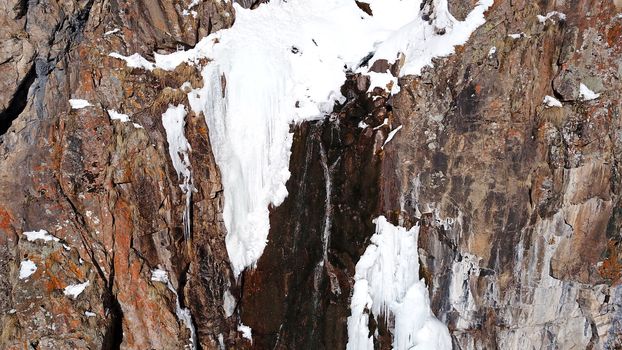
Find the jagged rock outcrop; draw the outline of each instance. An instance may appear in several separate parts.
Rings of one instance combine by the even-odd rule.
[[[0,349],[85,349],[187,349],[195,332],[198,348],[345,349],[354,268],[374,232],[373,218],[382,215],[403,226],[421,225],[419,254],[436,316],[448,325],[456,349],[622,349],[622,269],[620,183],[622,151],[622,16],[622,4],[615,1],[497,1],[486,15],[487,21],[455,55],[437,61],[419,77],[400,78],[401,92],[393,97],[378,89],[367,95],[368,81],[361,75],[350,74],[341,91],[348,99],[324,120],[295,125],[287,200],[271,212],[271,229],[266,249],[256,268],[245,271],[237,282],[232,276],[224,241],[222,184],[212,153],[204,117],[187,112],[185,134],[189,143],[193,182],[190,238],[184,238],[185,198],[169,155],[162,115],[170,105],[188,105],[184,82],[195,88],[202,84],[199,67],[183,65],[171,72],[130,68],[108,53],[151,55],[189,48],[207,34],[232,25],[235,15],[228,1],[61,1],[56,3],[10,0],[0,2],[0,73],[0,256]],[[371,322],[369,331],[378,333],[378,348],[391,348],[389,325],[382,319]],[[473,2],[450,1],[450,9],[458,19],[466,16]],[[28,240],[24,232],[45,230],[59,240]],[[369,62],[370,68],[399,72],[399,62]],[[20,279],[20,265],[28,260],[37,266],[33,274]],[[90,282],[77,297],[65,294],[65,287]],[[240,322],[254,329],[252,345],[237,329]],[[151,279],[154,268],[166,271],[170,283]],[[72,110],[69,99],[86,99],[92,106]],[[129,115],[131,123],[110,119],[112,111]],[[546,95],[559,100],[561,108],[542,103]],[[586,100],[581,83],[600,96]],[[258,7],[262,1],[240,1],[246,7]],[[389,132],[401,125],[399,132],[385,145]],[[222,307],[226,299],[235,313]],[[183,320],[184,308],[192,320]]]
[[[217,348],[219,343],[232,345],[237,337],[235,317],[225,319],[222,300],[232,278],[224,244],[224,229],[219,214],[222,200],[219,175],[213,159],[204,120],[192,115],[186,119],[186,134],[193,148],[192,157],[196,187],[192,209],[193,237],[184,240],[182,217],[185,203],[167,149],[166,137],[161,120],[169,104],[188,104],[180,88],[184,82],[199,84],[197,68],[184,66],[171,73],[128,68],[120,61],[108,56],[110,52],[133,53],[171,52],[191,46],[208,33],[231,25],[234,15],[231,5],[215,1],[202,2],[188,9],[189,3],[149,1],[92,1],[32,2],[3,2],[2,58],[0,68],[4,74],[1,97],[0,176],[0,263],[0,313],[2,328],[1,349],[69,349],[84,348],[181,349],[189,346],[191,331],[176,309],[188,307],[202,348]],[[45,230],[59,240],[29,242],[23,232]],[[38,270],[26,279],[19,279],[20,261],[31,260]],[[75,299],[63,293],[67,286],[88,282],[87,288]],[[169,285],[151,280],[152,270],[158,267],[168,272]],[[111,110],[131,116],[132,123],[110,120]],[[92,106],[72,110],[69,99],[86,99]]]
[[[611,349],[622,347],[620,320],[619,176],[620,90],[622,47],[620,9],[612,2],[575,2],[557,5],[553,2],[497,1],[487,15],[488,20],[454,56],[439,60],[421,76],[401,79],[401,92],[379,108],[368,105],[352,107],[343,115],[335,115],[322,126],[301,127],[292,157],[291,198],[273,211],[270,243],[256,270],[247,272],[242,320],[257,327],[256,339],[267,342],[266,348],[291,348],[297,344],[313,344],[312,348],[344,348],[346,340],[345,319],[348,315],[348,294],[352,284],[354,265],[367,244],[359,238],[372,235],[371,219],[382,213],[403,224],[422,223],[420,254],[437,316],[450,327],[456,349],[590,348]],[[329,260],[319,284],[313,268],[321,261],[321,231],[326,222],[319,207],[325,207],[320,144],[334,152],[328,163],[341,162],[335,168],[330,215],[332,229],[328,252]],[[388,115],[390,123],[379,131],[358,131],[352,127],[362,120],[375,127]],[[601,95],[598,99],[587,101],[579,95],[582,82]],[[390,335],[379,319],[380,348],[390,348]],[[549,108],[542,102],[547,94],[561,100],[563,107]],[[379,149],[389,130],[404,126],[384,149]],[[277,314],[280,321],[261,323],[255,314]],[[455,2],[449,7],[459,13],[467,13],[469,4]],[[350,168],[345,165],[351,151],[357,155]],[[312,183],[320,194],[309,196]],[[378,117],[364,120],[367,114]]]

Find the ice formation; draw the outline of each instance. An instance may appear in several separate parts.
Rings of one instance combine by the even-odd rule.
[[[162,268],[158,267],[158,268],[151,270],[151,281],[158,282],[165,284],[169,290],[175,295],[175,313],[178,318],[190,332],[189,345],[188,347],[192,350],[196,349],[197,336],[196,335],[196,330],[192,321],[192,317],[189,309],[182,307],[179,296],[175,288],[170,280],[168,272]]]
[[[184,105],[176,105],[178,106],[169,105],[168,109],[162,116],[162,123],[166,133],[170,157],[177,174],[182,183],[180,187],[185,196],[185,207],[183,220],[184,226],[184,235],[187,240],[190,235],[190,210],[192,194],[194,188],[192,184],[192,174],[190,168],[190,162],[188,152],[192,150],[184,134],[186,111]]]
[[[158,268],[151,270],[151,281],[160,282],[168,285],[169,279],[167,271],[159,268]]]
[[[254,265],[264,250],[269,230],[269,206],[279,206],[287,195],[285,184],[290,175],[288,168],[292,136],[289,130],[291,124],[320,118],[331,112],[335,102],[345,99],[340,92],[347,70],[371,75],[373,84],[386,88],[387,82],[394,81],[392,93],[399,91],[394,77],[388,72],[369,73],[364,58],[371,56],[370,63],[383,58],[392,63],[402,57],[400,75],[418,75],[424,67],[431,66],[433,58],[452,54],[456,45],[464,44],[475,29],[485,22],[484,13],[492,4],[494,0],[480,0],[464,21],[458,21],[449,13],[446,0],[435,0],[422,6],[422,0],[369,0],[372,16],[364,12],[352,0],[274,0],[253,10],[243,9],[235,3],[236,21],[231,28],[214,33],[203,39],[193,49],[164,55],[154,53],[155,64],[138,55],[124,56],[113,52],[110,56],[125,60],[130,67],[171,70],[183,62],[198,63],[202,57],[211,61],[201,69],[205,87],[191,91],[188,95],[192,111],[203,113],[207,122],[214,155],[221,172],[224,191],[223,217],[227,231],[226,245],[234,273],[237,277],[246,267]]]
[[[446,326],[436,319],[431,310],[428,293],[425,283],[419,276],[419,260],[417,246],[419,226],[408,229],[390,224],[383,215],[375,220],[376,232],[371,238],[371,242],[355,267],[355,281],[351,303],[351,315],[348,319],[348,350],[374,350],[374,344],[368,328],[370,313],[377,319],[386,320],[393,335],[393,349],[398,350],[451,350],[451,339]]]

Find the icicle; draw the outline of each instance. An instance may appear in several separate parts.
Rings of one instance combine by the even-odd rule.
[[[419,278],[419,260],[417,246],[419,227],[415,226],[409,230],[398,226],[394,226],[382,216],[375,220],[376,232],[371,238],[371,243],[361,257],[355,268],[355,282],[351,305],[351,315],[348,319],[348,350],[373,350],[373,340],[368,333],[368,309],[378,319],[382,318],[390,325],[393,336],[393,349],[398,350],[414,349],[419,350],[451,350],[451,339],[446,326],[436,319],[430,308],[428,292],[424,281]]]
[[[184,232],[184,236],[187,241],[190,237],[191,229],[191,199],[194,188],[192,184],[192,176],[188,152],[192,150],[184,134],[186,110],[184,105],[176,105],[178,106],[169,105],[168,109],[162,116],[162,123],[166,133],[169,146],[169,152],[171,160],[179,178],[183,181],[180,187],[185,196],[185,207],[183,216]]]

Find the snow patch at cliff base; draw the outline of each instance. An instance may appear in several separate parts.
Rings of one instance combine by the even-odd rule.
[[[417,245],[419,225],[408,230],[390,223],[382,216],[375,220],[376,232],[371,238],[371,242],[355,267],[355,281],[351,303],[351,315],[348,319],[348,350],[374,350],[373,336],[369,336],[369,312],[377,319],[385,319],[393,336],[393,349],[438,350],[451,350],[451,339],[447,327],[436,319],[431,310],[428,293],[424,280],[420,278]]]

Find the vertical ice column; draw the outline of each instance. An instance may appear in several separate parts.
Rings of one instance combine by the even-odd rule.
[[[419,276],[419,260],[417,246],[419,227],[415,226],[409,230],[390,223],[382,216],[375,220],[376,232],[371,238],[371,243],[361,257],[355,268],[355,282],[351,305],[351,315],[348,319],[348,350],[373,350],[373,337],[369,335],[368,326],[369,311],[377,319],[383,318],[389,326],[393,337],[393,349],[398,350],[412,349],[425,350],[451,350],[451,339],[446,326],[436,319],[430,308],[428,292],[424,282]]]
[[[183,219],[184,227],[184,236],[187,241],[190,236],[191,223],[190,216],[191,198],[193,189],[192,181],[192,177],[188,152],[192,150],[184,134],[186,110],[184,105],[176,105],[178,106],[169,105],[168,109],[162,116],[162,123],[165,130],[169,147],[169,153],[175,170],[182,183],[180,187],[185,196],[186,201]]]

